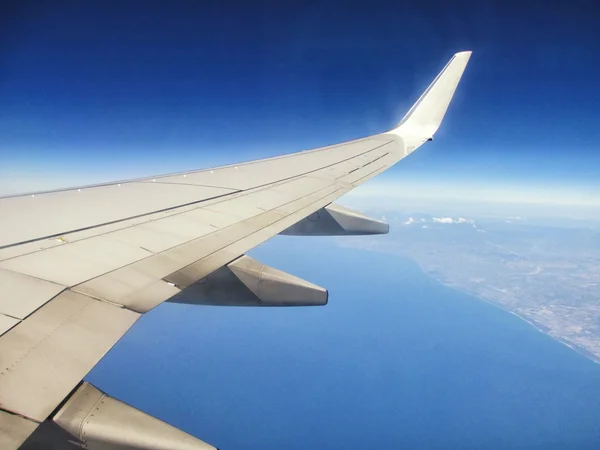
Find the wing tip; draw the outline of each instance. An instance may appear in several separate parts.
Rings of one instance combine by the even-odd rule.
[[[397,134],[406,133],[424,138],[430,139],[440,126],[450,102],[472,54],[472,50],[464,50],[454,54],[450,60],[395,128],[389,131],[389,133]]]
[[[462,56],[470,57],[472,53],[472,50],[465,50],[463,51],[458,52],[453,56],[457,57]]]
[[[462,60],[462,62],[465,66],[467,64],[472,54],[472,50],[467,50],[455,53],[453,59],[456,60]]]

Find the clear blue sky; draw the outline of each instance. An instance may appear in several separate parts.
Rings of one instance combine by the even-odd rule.
[[[375,2],[305,2],[301,1],[243,2],[165,2],[7,2],[0,13],[0,177],[3,191],[25,190],[167,172],[290,152],[382,131],[395,124],[454,52],[472,48],[474,55],[437,139],[383,177],[464,187],[576,186],[575,195],[592,196],[599,192],[600,168],[600,50],[599,3],[576,0],[550,6],[547,1],[451,2]]]

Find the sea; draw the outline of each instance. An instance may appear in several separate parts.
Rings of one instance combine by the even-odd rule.
[[[105,392],[174,425],[224,450],[237,449],[549,449],[600,449],[600,365],[566,347],[514,315],[440,283],[423,273],[415,262],[398,256],[340,247],[335,240],[324,238],[277,237],[250,253],[254,258],[329,289],[329,304],[322,307],[271,308],[218,307],[164,304],[144,316],[86,378]]]

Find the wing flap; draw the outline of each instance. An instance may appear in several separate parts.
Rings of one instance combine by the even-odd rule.
[[[10,450],[19,448],[22,443],[34,432],[38,425],[38,424],[19,416],[2,411],[0,411],[0,448],[4,450]]]
[[[19,320],[9,316],[3,315],[5,314],[0,314],[0,335],[2,335],[8,331],[20,322]]]
[[[65,291],[6,333],[0,339],[0,408],[40,422],[44,420],[139,317],[137,313],[69,291]]]
[[[9,271],[0,269],[0,313],[19,319],[23,319],[65,289],[65,286],[60,285],[19,273]]]

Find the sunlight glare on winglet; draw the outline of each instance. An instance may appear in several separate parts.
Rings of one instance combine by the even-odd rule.
[[[464,51],[455,54],[404,117],[396,128],[388,132],[404,137],[409,136],[421,137],[425,140],[430,140],[438,129],[446,112],[471,55],[472,51]]]

